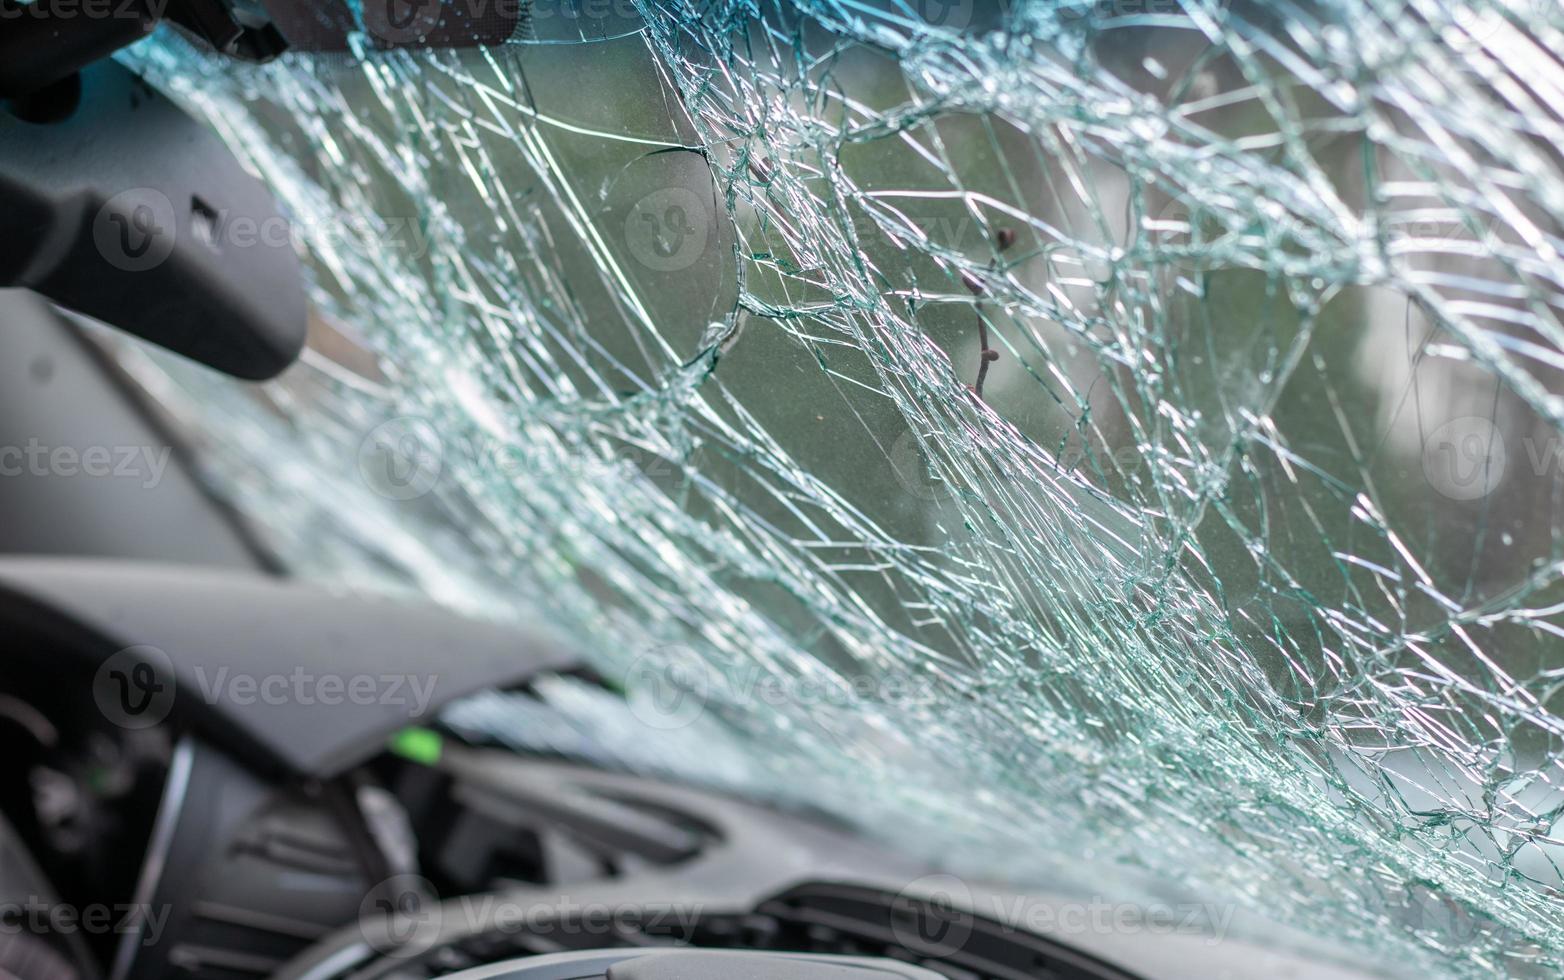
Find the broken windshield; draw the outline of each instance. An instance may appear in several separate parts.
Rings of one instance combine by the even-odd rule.
[[[349,50],[242,67],[161,35],[127,58],[214,126],[279,195],[309,269],[316,318],[304,363],[257,391],[129,345],[122,359],[192,436],[210,482],[244,511],[298,575],[408,589],[483,614],[541,617],[609,681],[553,678],[527,694],[485,696],[455,709],[452,724],[515,744],[812,804],[965,872],[1131,894],[1211,895],[1332,941],[1344,957],[1443,976],[1555,976],[1563,968],[1564,552],[1560,540],[1564,44],[1558,7],[1528,0],[1232,0],[829,0],[693,5],[682,0],[537,4],[503,47],[401,50],[372,22],[349,37]]]

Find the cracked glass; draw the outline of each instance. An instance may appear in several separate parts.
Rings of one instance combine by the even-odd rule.
[[[1564,414],[1564,14],[1532,0],[1062,0],[1004,5],[976,0],[624,0],[596,4],[538,0],[502,47],[413,51],[366,20],[339,53],[291,53],[264,67],[211,58],[164,34],[125,57],[218,130],[277,193],[308,271],[315,318],[303,363],[259,389],[119,341],[121,359],[197,445],[204,474],[298,575],[410,591],[475,612],[544,623],[602,676],[561,676],[459,705],[450,723],[513,744],[815,806],[963,871],[1129,894],[1212,895],[1319,938],[1345,959],[1435,976],[1557,976],[1564,967],[1564,549],[1559,535]]]

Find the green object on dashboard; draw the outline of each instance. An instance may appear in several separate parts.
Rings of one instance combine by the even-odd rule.
[[[440,760],[443,742],[441,735],[431,729],[420,727],[410,727],[402,730],[392,737],[389,746],[392,752],[414,762],[426,765],[434,765]]]

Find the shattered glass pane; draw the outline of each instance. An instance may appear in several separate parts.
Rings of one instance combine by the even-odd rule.
[[[610,681],[565,678],[462,705],[453,722],[515,743],[820,806],[963,870],[1136,895],[1171,889],[1226,899],[1329,940],[1343,957],[1441,976],[1557,976],[1564,967],[1564,543],[1560,543],[1564,416],[1564,16],[1552,0],[1054,0],[1006,7],[970,0],[635,1],[633,5],[537,4],[510,45],[460,51],[381,50],[363,33],[348,54],[294,54],[263,68],[205,59],[169,35],[129,58],[220,130],[285,203],[308,261],[318,322],[304,364],[258,391],[128,346],[123,359],[200,444],[207,474],[301,575],[407,588],[480,613],[543,617]]]

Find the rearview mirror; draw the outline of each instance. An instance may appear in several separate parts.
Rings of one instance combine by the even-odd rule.
[[[121,65],[102,60],[30,97],[0,104],[0,213],[7,214],[7,233],[0,241],[0,286],[26,287],[70,310],[92,317],[232,375],[258,381],[278,374],[297,358],[306,338],[307,304],[291,226],[266,188],[246,170],[216,135]]]

